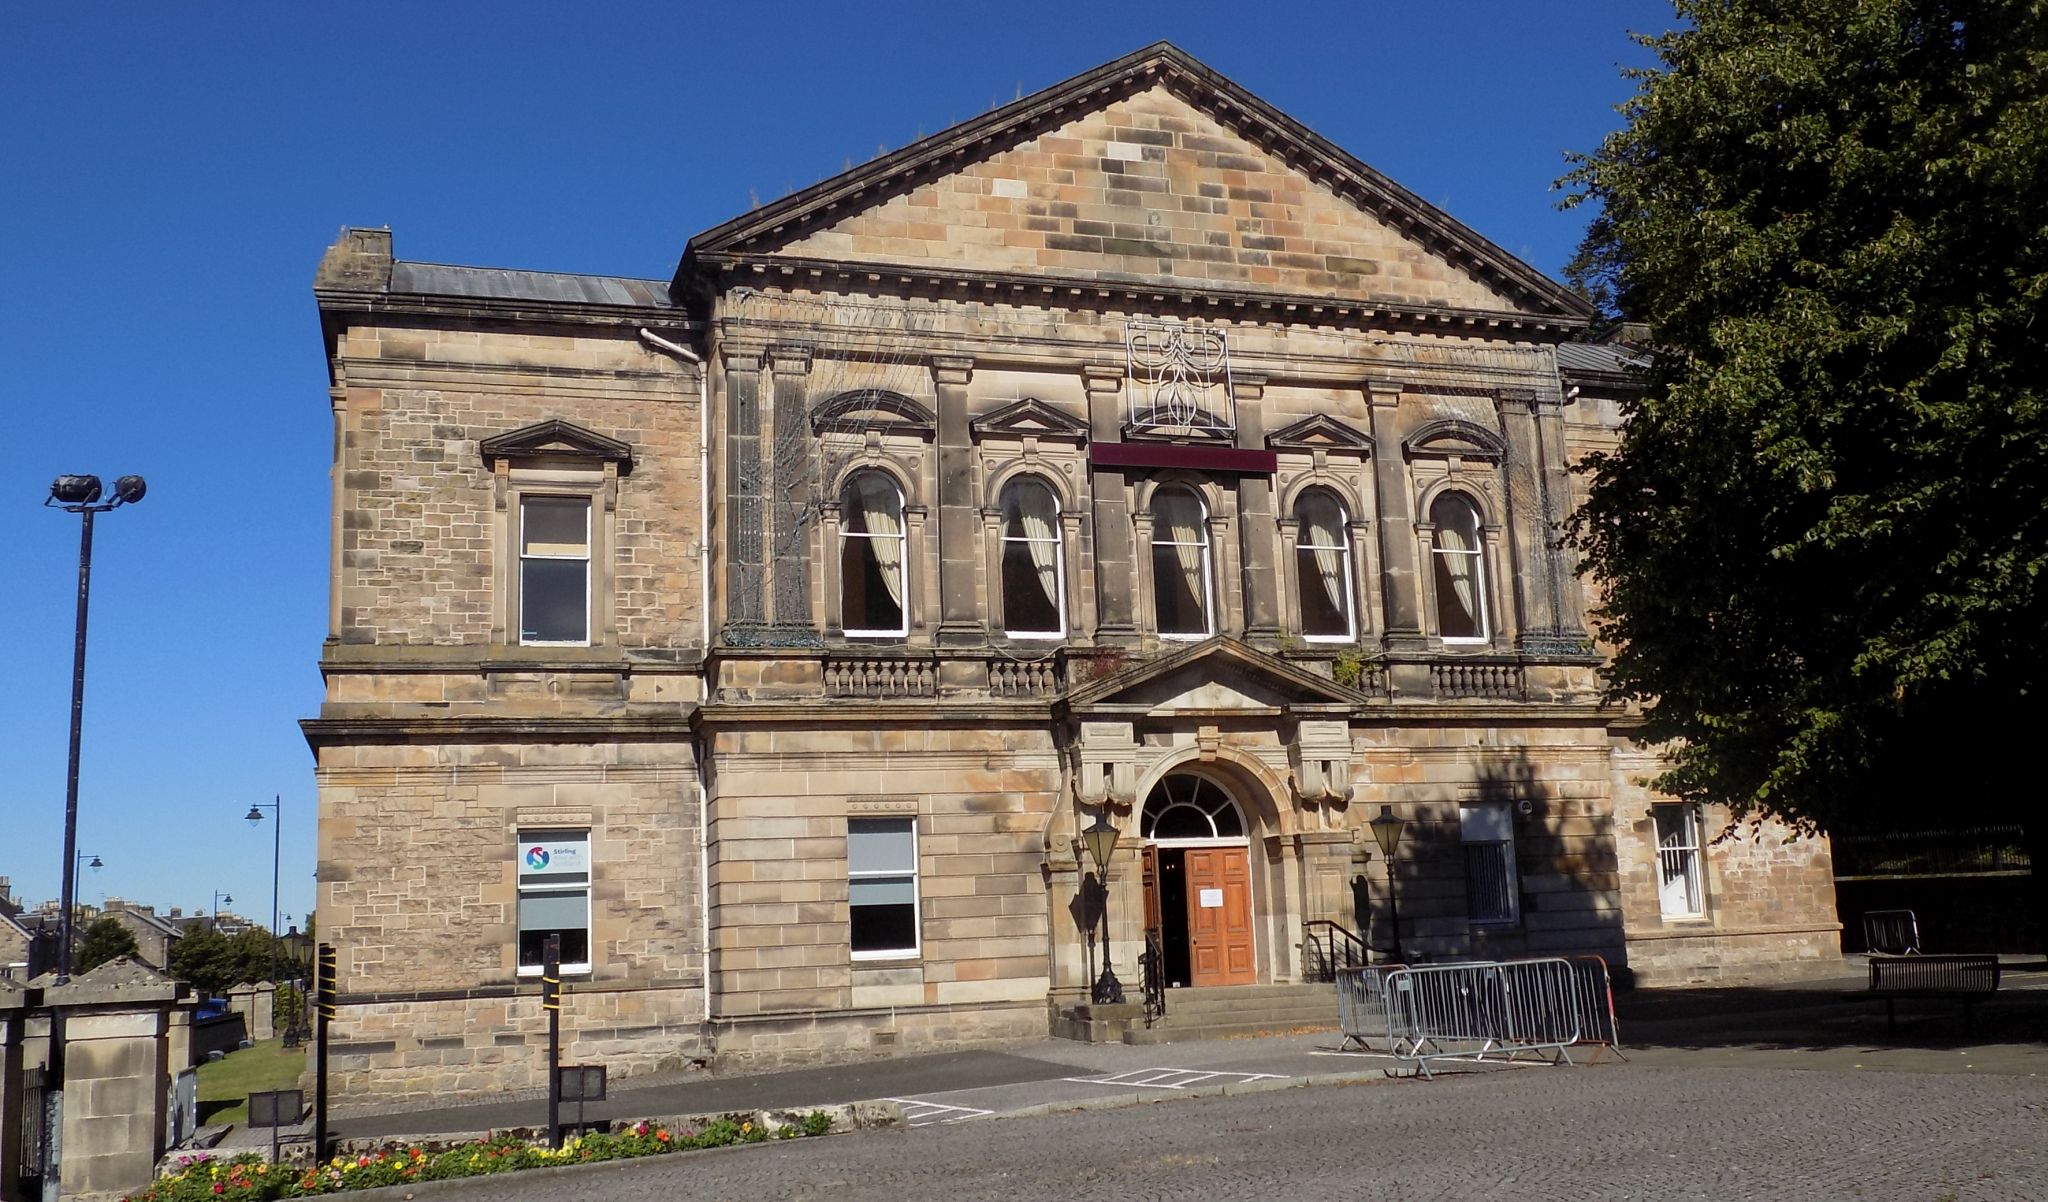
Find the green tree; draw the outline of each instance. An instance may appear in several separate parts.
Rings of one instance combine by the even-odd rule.
[[[206,992],[215,994],[223,992],[235,982],[230,961],[229,938],[211,929],[193,929],[177,940],[170,953],[168,971],[172,976]]]
[[[119,956],[136,957],[139,953],[139,947],[133,935],[113,917],[102,914],[86,926],[77,944],[73,958],[73,972],[83,974]]]
[[[1571,534],[1607,598],[1599,623],[1619,649],[1611,671],[1615,693],[1643,704],[1646,739],[1672,742],[1662,790],[1834,833],[1997,821],[2025,824],[2048,929],[2048,834],[2033,757],[1996,733],[2040,728],[2048,631],[2048,430],[2042,394],[2048,382],[2048,11],[2036,0],[1677,0],[1681,31],[1643,39],[1659,63],[1638,73],[1624,128],[1572,163],[1570,200],[1599,206],[1572,273],[1587,294],[1608,299],[1611,315],[1650,325],[1659,355],[1614,451],[1591,457],[1589,494]]]

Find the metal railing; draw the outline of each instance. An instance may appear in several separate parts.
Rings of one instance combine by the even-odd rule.
[[[1451,1060],[1513,1060],[1532,1055],[1557,1063],[1573,1063],[1569,1049],[1583,1044],[1619,1052],[1610,978],[1605,961],[1595,955],[1578,957],[1421,966],[1377,966],[1340,970],[1337,975],[1341,1045],[1381,1051],[1416,1064],[1419,1074],[1429,1077],[1436,1062]]]
[[[1145,931],[1145,949],[1141,956],[1142,996],[1146,1026],[1150,1027],[1165,1016],[1166,1008],[1166,985],[1162,939],[1160,931],[1149,929]]]
[[[1867,911],[1862,918],[1866,950],[1871,953],[1886,955],[1918,955],[1922,951],[1915,912],[1909,909]]]
[[[1338,923],[1328,920],[1306,920],[1303,924],[1303,980],[1314,982],[1332,982],[1340,969],[1364,967],[1369,962],[1369,948],[1359,935]]]

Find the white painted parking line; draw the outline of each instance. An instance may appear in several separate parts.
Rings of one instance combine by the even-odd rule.
[[[915,1127],[955,1122],[989,1115],[994,1111],[902,1098],[890,1098],[885,1100],[897,1103],[904,1108],[905,1119],[908,1126]]]
[[[1130,1087],[1178,1090],[1228,1079],[1232,1082],[1283,1079],[1283,1074],[1237,1072],[1214,1070],[1160,1068],[1148,1068],[1128,1071],[1111,1075],[1091,1077],[1068,1077],[1061,1080],[1076,1083],[1114,1087]]]

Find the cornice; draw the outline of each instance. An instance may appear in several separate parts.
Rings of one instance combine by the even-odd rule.
[[[589,718],[540,716],[524,717],[469,715],[442,717],[368,718],[302,718],[299,724],[309,746],[315,750],[331,746],[428,741],[548,742],[659,741],[690,738],[693,732],[689,706],[679,705],[674,715]]]
[[[397,316],[520,324],[548,323],[585,326],[623,327],[657,326],[665,330],[694,332],[702,328],[702,323],[690,320],[679,309],[657,306],[609,305],[584,302],[557,302],[520,298],[453,297],[315,288],[314,294],[323,319],[344,315],[376,317]]]

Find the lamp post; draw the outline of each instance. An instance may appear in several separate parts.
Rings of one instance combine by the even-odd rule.
[[[218,933],[218,918],[220,911],[220,906],[224,903],[231,906],[233,902],[231,894],[224,894],[219,891],[213,891],[213,904],[211,912],[210,928],[214,933]]]
[[[53,482],[45,504],[81,515],[82,523],[78,591],[76,613],[64,841],[64,873],[62,882],[60,947],[55,983],[62,986],[70,980],[74,929],[77,805],[92,541],[95,515],[141,500],[147,491],[142,476],[122,476],[114,483],[115,499],[103,502],[100,478],[88,475],[60,475]]]
[[[1108,916],[1108,871],[1119,837],[1119,831],[1109,822],[1106,808],[1098,812],[1092,825],[1079,833],[1097,869],[1098,880],[1103,888],[1103,960],[1101,972],[1093,987],[1092,1000],[1097,1005],[1121,1004],[1124,1000],[1123,989],[1113,972],[1110,942],[1110,926]]]
[[[80,851],[74,854],[74,880],[87,867],[98,873],[104,866],[103,862],[98,855],[90,855],[90,864],[84,863],[90,853]]]
[[[281,795],[275,795],[272,803],[253,803],[245,819],[254,827],[259,827],[263,819],[262,809],[273,810],[273,906],[270,930],[272,949],[270,978],[273,989],[273,1000],[277,981],[279,871],[281,852]]]
[[[1406,824],[1393,811],[1391,805],[1382,805],[1380,814],[1368,824],[1381,851],[1387,874],[1390,929],[1392,940],[1391,957],[1396,963],[1401,960],[1398,923],[1398,912],[1396,892],[1395,852]]]

